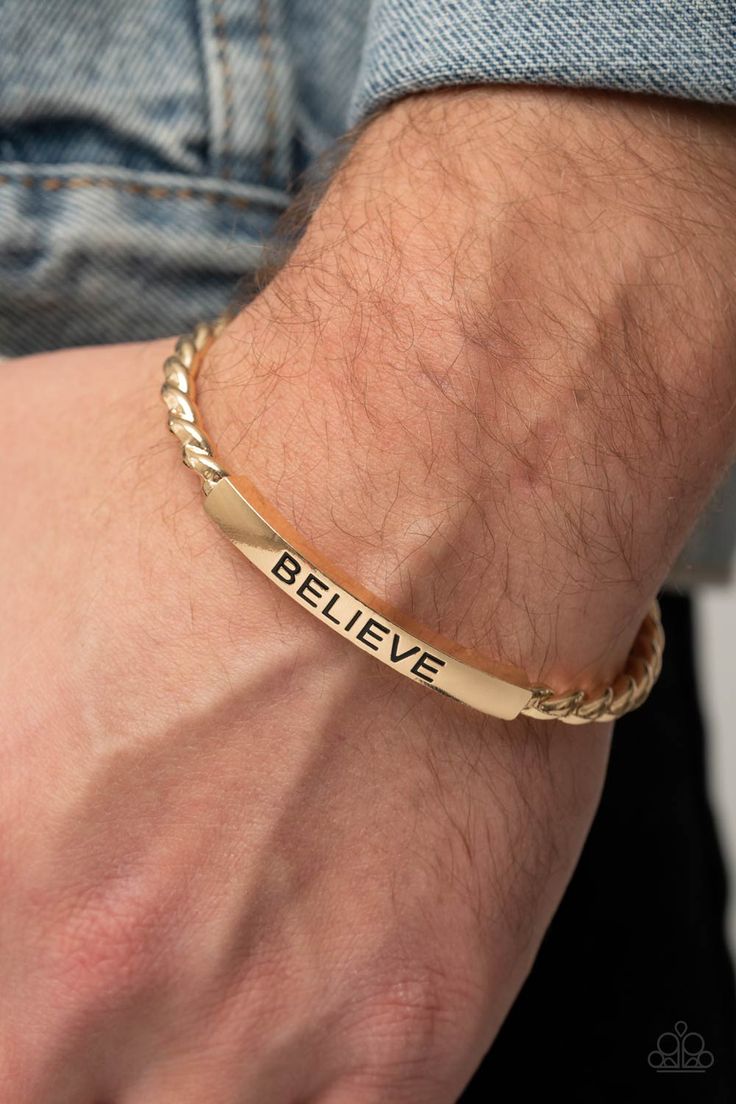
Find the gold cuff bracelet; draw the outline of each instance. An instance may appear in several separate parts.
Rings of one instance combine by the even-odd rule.
[[[202,477],[206,511],[245,557],[314,616],[398,672],[486,714],[509,720],[521,715],[576,724],[614,720],[643,703],[660,673],[665,642],[656,598],[642,624],[624,669],[614,683],[592,694],[577,690],[559,694],[547,686],[531,686],[524,676],[419,626],[333,566],[316,550],[310,547],[244,476],[231,476],[219,463],[202,425],[195,397],[196,376],[205,353],[223,324],[213,327],[203,323],[177,342],[174,354],[165,361],[162,395],[169,412],[168,427],[181,443],[184,463]]]

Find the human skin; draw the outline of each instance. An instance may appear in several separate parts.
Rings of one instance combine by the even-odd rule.
[[[4,365],[0,553],[4,595],[0,659],[3,712],[0,788],[0,1096],[10,1104],[452,1104],[478,1064],[521,986],[580,852],[603,781],[611,726],[492,720],[397,676],[309,616],[245,562],[205,517],[196,479],[181,467],[156,389],[170,341],[41,355]],[[285,268],[218,341],[201,372],[202,412],[228,468],[246,473],[308,539],[378,593],[435,629],[560,689],[608,679],[621,667],[642,616],[732,454],[736,426],[732,304],[736,163],[731,112],[646,99],[514,87],[434,94],[401,101],[365,129]]]

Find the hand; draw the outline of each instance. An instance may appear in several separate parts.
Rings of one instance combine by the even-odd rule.
[[[3,765],[0,800],[4,902],[0,915],[0,1084],[10,1104],[358,1103],[376,1100],[452,1104],[475,1068],[519,988],[578,855],[602,782],[609,729],[492,721],[398,677],[311,619],[251,568],[205,520],[194,479],[181,468],[155,391],[169,342],[37,357],[5,366],[0,567],[8,594],[2,632]],[[223,336],[203,375],[205,419],[231,468],[245,470],[308,537],[376,590],[436,628],[563,687],[569,675],[606,676],[619,667],[646,606],[725,463],[734,432],[729,333],[720,312],[733,227],[721,196],[733,167],[725,120],[591,97],[492,90],[406,101],[366,131],[286,269]],[[686,277],[690,326],[672,343],[672,308]],[[650,171],[667,154],[671,172],[665,187]],[[677,448],[687,415],[693,447]],[[645,268],[657,294],[640,290]]]
[[[2,565],[5,595],[2,632],[3,770],[0,780],[3,903],[0,909],[0,1095],[5,1104],[275,1104],[454,1100],[476,1066],[520,984],[577,857],[599,793],[608,740],[606,731],[559,730],[557,725],[494,722],[401,679],[315,622],[247,564],[205,517],[195,479],[181,465],[157,393],[162,362],[171,342],[56,353],[5,364]]]

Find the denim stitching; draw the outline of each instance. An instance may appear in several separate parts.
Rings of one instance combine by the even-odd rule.
[[[39,186],[43,191],[74,190],[89,188],[99,188],[119,191],[129,194],[155,199],[203,200],[214,205],[224,204],[245,210],[251,206],[251,201],[244,197],[229,196],[216,192],[209,192],[192,188],[168,188],[161,186],[140,184],[132,181],[120,181],[109,178],[74,177],[68,178],[48,178],[41,180],[35,177],[15,177],[0,175],[0,187],[15,184],[19,184],[29,189]]]
[[[222,165],[221,176],[225,179],[229,179],[232,174],[231,158],[232,150],[232,130],[234,111],[233,76],[229,60],[229,47],[226,22],[223,10],[223,0],[213,0],[213,18],[217,47],[217,53],[222,69],[222,82],[224,102],[224,125],[222,149]]]
[[[272,170],[276,152],[275,136],[278,128],[278,116],[277,109],[278,95],[275,78],[275,69],[273,61],[273,44],[268,0],[259,0],[259,39],[262,53],[265,90],[265,114],[266,132],[261,170],[261,180],[265,183],[269,178]]]

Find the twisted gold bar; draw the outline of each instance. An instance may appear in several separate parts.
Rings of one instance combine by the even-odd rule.
[[[180,337],[176,344],[174,354],[164,361],[164,383],[161,389],[161,395],[169,411],[168,428],[182,444],[183,462],[203,479],[205,493],[209,493],[216,482],[228,474],[214,458],[212,445],[202,427],[200,413],[196,404],[196,377],[205,350],[224,325],[220,323],[213,326],[201,322],[192,334]]]
[[[656,598],[643,622],[623,670],[614,683],[590,695],[580,689],[560,694],[545,686],[531,686],[523,672],[498,664],[430,631],[368,591],[306,543],[299,533],[269,504],[245,476],[230,476],[215,456],[196,403],[196,377],[209,346],[224,324],[199,324],[192,334],[179,338],[173,355],[165,360],[162,396],[169,412],[168,425],[181,444],[184,463],[202,478],[206,511],[247,558],[308,611],[366,651],[404,675],[483,712],[507,720],[520,715],[575,724],[612,721],[642,704],[661,672],[664,642],[659,605]]]

